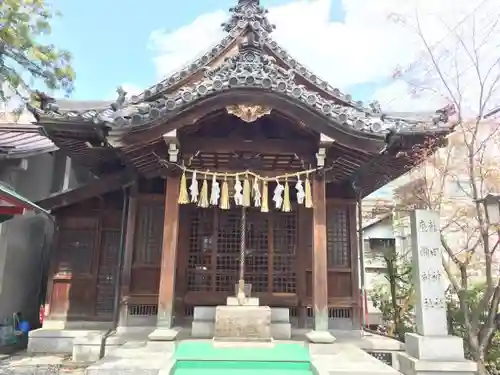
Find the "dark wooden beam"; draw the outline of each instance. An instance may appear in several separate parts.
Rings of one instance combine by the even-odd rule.
[[[178,197],[180,185],[180,178],[168,176],[166,181],[164,225],[163,232],[162,253],[160,281],[159,289],[157,325],[158,328],[171,329],[172,327],[175,291],[176,264],[179,227],[179,210]]]
[[[238,138],[210,138],[196,139],[188,138],[181,141],[180,149],[183,154],[194,154],[198,151],[210,153],[223,153],[240,151],[241,152],[252,152],[270,154],[289,154],[306,155],[317,152],[318,145],[307,141],[295,140],[286,140],[260,139],[246,140]]]
[[[49,210],[53,210],[73,204],[113,191],[130,184],[134,182],[135,176],[130,171],[126,170],[117,173],[104,176],[99,179],[90,182],[83,186],[49,196],[49,197],[37,202],[41,207]]]
[[[326,197],[325,180],[317,178],[313,180],[313,185],[312,189],[314,206],[313,211],[313,297],[314,319],[314,329],[317,331],[328,331],[328,276],[327,253],[326,204]]]

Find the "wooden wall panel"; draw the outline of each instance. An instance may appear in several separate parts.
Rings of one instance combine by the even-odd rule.
[[[92,200],[87,206],[80,204],[73,207],[66,207],[55,213],[58,229],[55,239],[48,284],[48,312],[49,318],[64,318],[70,320],[93,319],[106,320],[111,319],[118,258],[120,237],[121,209],[116,207],[116,201],[120,202],[121,192],[117,192],[113,199]]]
[[[328,295],[330,307],[338,307],[353,306],[357,304],[357,287],[354,282],[354,278],[357,277],[356,250],[352,247],[357,245],[353,239],[356,235],[355,222],[356,224],[355,213],[353,207],[354,203],[350,201],[332,200],[327,200],[327,249],[328,271]],[[311,304],[313,295],[312,272],[311,262],[312,260],[312,237],[308,235],[308,231],[302,230],[301,236],[305,250],[305,254],[302,261],[303,267],[301,272],[305,272],[305,301]],[[301,224],[301,228],[306,228],[313,224],[305,221],[311,220],[309,215],[304,212]]]
[[[159,202],[155,197],[146,196],[139,200],[138,213],[135,231],[136,231],[133,261],[133,265],[138,266],[148,266],[159,265],[161,261],[161,254],[163,230],[163,225],[164,205]]]
[[[50,308],[50,315],[53,317],[62,317],[66,316],[69,308],[69,296],[71,285],[71,279],[65,278],[60,279],[54,279],[53,281],[49,304]]]
[[[148,295],[158,295],[163,232],[164,200],[164,195],[146,195],[142,194],[137,197],[137,214],[135,222],[134,247],[133,254],[130,287],[130,294],[133,296]]]
[[[159,289],[160,271],[160,267],[133,267],[131,274],[131,285],[130,294],[134,296],[139,295],[157,295]]]
[[[328,297],[334,297],[332,298],[341,297],[352,297],[352,293],[351,272],[336,272],[328,271]]]

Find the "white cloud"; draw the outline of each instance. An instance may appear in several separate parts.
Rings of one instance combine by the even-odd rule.
[[[464,99],[471,106],[477,101],[478,89],[476,74],[463,50],[457,50],[457,40],[452,35],[460,32],[469,47],[471,43],[471,28],[473,17],[465,18],[474,13],[479,35],[485,31],[484,26],[500,15],[500,3],[495,0],[376,0],[343,0],[345,22],[333,22],[329,20],[331,0],[295,0],[286,5],[270,8],[269,19],[278,26],[272,36],[296,58],[320,76],[326,79],[333,85],[345,90],[353,85],[371,82],[385,82],[394,73],[396,66],[408,66],[416,61],[421,61],[407,75],[412,78],[422,77],[428,60],[422,60],[424,46],[408,25],[404,26],[388,20],[391,13],[403,14],[407,19],[413,19],[417,8],[420,22],[429,43],[434,46],[439,56],[447,55],[439,60],[449,80],[452,75],[454,62],[459,61],[461,76],[460,87],[466,87]],[[227,14],[221,10],[198,17],[193,23],[169,33],[159,30],[152,32],[150,46],[155,54],[155,62],[159,76],[164,76],[175,70],[209,48],[223,36],[220,23],[226,20]],[[448,99],[439,95],[446,90],[435,81],[435,75],[426,74],[426,81],[432,81],[432,86],[438,89],[439,93],[420,92],[416,95],[410,95],[410,86],[400,81],[391,81],[376,92],[373,99],[380,100],[384,109],[407,111],[436,109]],[[498,42],[500,35],[500,25],[481,50],[481,71],[484,76],[486,70],[500,54]],[[452,33],[449,28],[456,26],[458,21],[465,19]],[[481,4],[479,11],[473,11]],[[494,72],[493,77],[500,73]]]

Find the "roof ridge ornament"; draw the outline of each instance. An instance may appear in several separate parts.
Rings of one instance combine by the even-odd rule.
[[[229,33],[234,30],[245,28],[248,25],[254,30],[266,37],[275,29],[275,25],[271,24],[267,17],[268,10],[260,5],[260,0],[239,0],[236,6],[229,9],[230,13],[230,19],[226,22],[222,24],[223,30]]]

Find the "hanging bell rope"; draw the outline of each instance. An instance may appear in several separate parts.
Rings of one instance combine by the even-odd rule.
[[[245,176],[245,177],[243,185],[243,198],[242,203],[243,207],[250,207],[251,205],[251,190],[249,178],[247,173]]]

